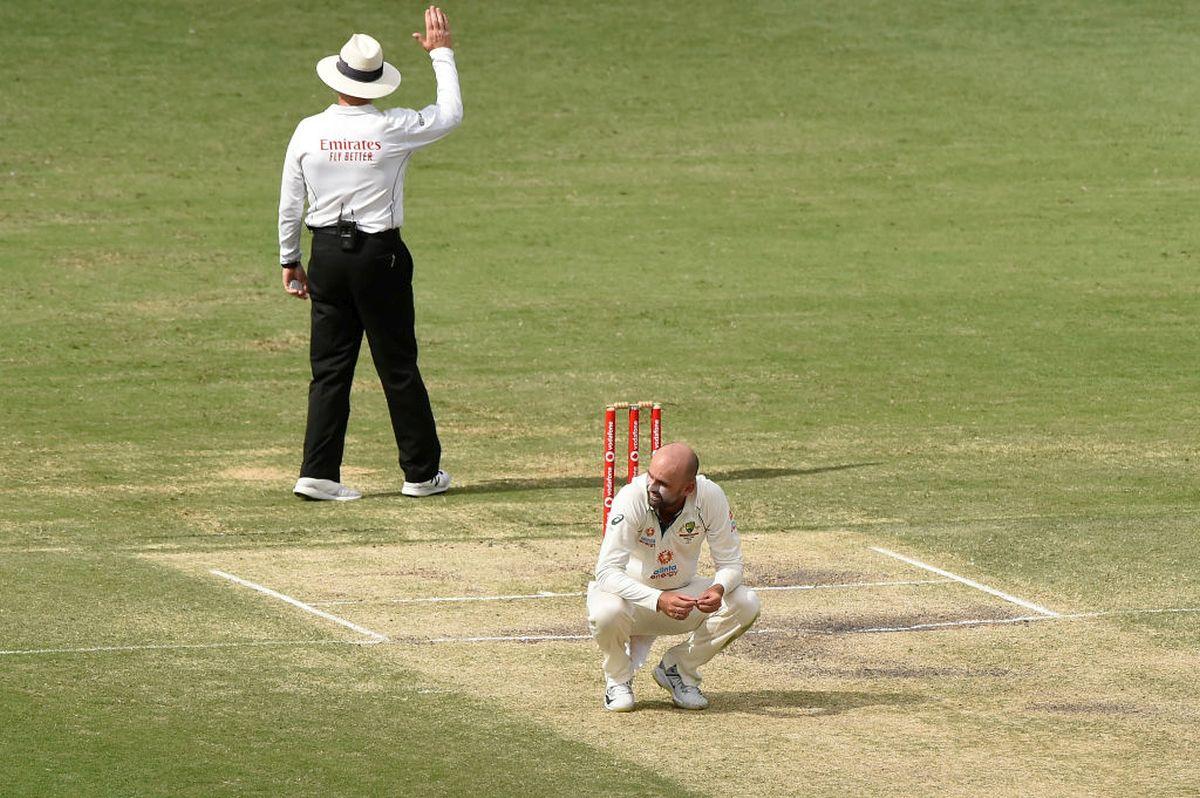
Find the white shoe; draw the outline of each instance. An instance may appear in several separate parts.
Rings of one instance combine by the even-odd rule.
[[[351,501],[361,498],[361,493],[331,480],[301,477],[293,489],[294,494],[307,500],[340,501]]]
[[[710,704],[698,687],[685,684],[678,672],[676,665],[666,669],[661,660],[653,672],[653,677],[658,684],[672,694],[673,703],[678,707],[691,710],[703,710]]]
[[[634,696],[630,682],[613,685],[606,689],[604,697],[604,706],[606,710],[616,712],[628,712],[634,709]]]
[[[400,492],[405,496],[420,497],[444,493],[450,488],[451,476],[446,472],[439,470],[435,476],[427,481],[414,483],[405,481]]]

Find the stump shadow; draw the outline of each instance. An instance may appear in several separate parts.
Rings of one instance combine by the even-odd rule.
[[[447,496],[497,494],[504,493],[593,488],[599,484],[599,476],[568,476],[539,478],[489,480],[451,488]],[[881,465],[881,462],[865,462],[806,468],[793,468],[771,467],[737,469],[703,473],[717,483],[724,482],[812,475]],[[362,499],[373,499],[402,496],[400,491],[365,494]]]

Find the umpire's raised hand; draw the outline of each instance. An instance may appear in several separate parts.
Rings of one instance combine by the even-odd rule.
[[[447,17],[439,7],[431,6],[425,12],[425,20],[426,32],[423,38],[419,32],[413,32],[412,37],[428,52],[441,47],[452,48],[452,39]]]

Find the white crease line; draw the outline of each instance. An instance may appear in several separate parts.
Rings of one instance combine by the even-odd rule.
[[[485,596],[454,596],[381,599],[377,600],[355,599],[319,601],[309,602],[313,606],[330,606],[381,603],[401,604],[455,602],[482,602],[528,600],[567,597],[580,597],[585,596],[586,592],[578,592],[560,593],[543,591],[538,593],[528,594],[497,595]]]
[[[46,547],[25,547],[3,548],[0,552],[6,554],[18,554],[22,553],[29,554],[52,553],[73,553],[78,550],[69,547],[55,546],[48,546]]]
[[[1081,613],[1064,614],[1059,617],[1066,619],[1082,619],[1120,615],[1160,614],[1195,613],[1200,613],[1200,608],[1186,608],[1134,609],[1122,609]]]
[[[449,637],[433,638],[425,641],[429,643],[468,643],[491,642],[526,642],[572,640],[591,640],[591,635],[539,635],[517,636],[488,636],[466,637]]]
[[[1066,614],[1023,616],[1005,619],[979,619],[930,623],[899,627],[873,627],[843,630],[848,633],[872,633],[914,631],[961,626],[972,626],[1006,624],[1058,620],[1081,620],[1122,615],[1200,613],[1200,608],[1165,608],[1161,609],[1135,609],[1113,610]]]
[[[869,587],[896,586],[942,584],[952,581],[947,579],[891,581],[823,584],[768,586],[751,587],[756,591],[784,591],[830,589],[837,589]]]
[[[570,597],[583,597],[587,592],[561,592],[541,591],[537,593],[481,596],[451,596],[379,599],[355,599],[316,601],[308,602],[312,606],[337,606],[380,603],[403,604],[457,602],[485,602],[531,600]],[[769,586],[749,586],[755,591],[785,591],[831,589],[844,589],[869,587],[943,584],[953,580],[947,579],[895,581]]]
[[[273,640],[237,642],[189,644],[157,644],[102,646],[73,648],[52,648],[0,650],[0,655],[6,656],[25,655],[59,654],[172,650],[209,649],[252,647],[325,645],[360,645],[360,641],[332,640]]]
[[[1006,624],[1063,619],[1063,616],[1034,615],[1003,619],[972,619],[956,621],[936,622],[908,626],[886,627],[871,627],[842,630],[846,633],[882,633],[925,630],[961,626],[974,626],[1000,624]]]
[[[340,617],[313,607],[294,598],[220,570],[211,568],[210,573],[278,599],[317,616],[333,622],[357,632],[379,642],[383,642],[389,639],[386,635],[373,631]]]
[[[871,546],[871,550],[954,580],[1030,610],[1049,617],[1059,617],[1060,614],[1041,606],[1010,595],[995,589],[928,564],[883,548]]]
[[[451,637],[444,637],[428,639],[422,642],[431,643],[467,643],[490,642],[524,642],[557,641],[589,640],[593,637],[587,633],[577,635],[531,635],[497,636]],[[751,629],[745,634],[760,634],[781,632],[786,630],[770,628],[766,629]]]

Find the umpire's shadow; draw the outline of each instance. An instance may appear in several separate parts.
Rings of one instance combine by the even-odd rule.
[[[461,486],[451,486],[448,496],[567,489],[594,488],[600,480],[594,476],[548,477],[542,478],[489,480]],[[773,467],[751,468],[703,473],[717,483],[733,481],[778,478],[792,476],[811,475],[866,467],[881,464],[877,462],[865,462],[808,468],[787,468]],[[363,498],[378,498],[400,496],[400,491],[368,494]]]
[[[749,691],[712,691],[707,694],[710,704],[706,710],[697,714],[745,713],[770,717],[824,716],[835,715],[871,706],[903,706],[924,703],[930,699],[919,693],[893,692],[783,690],[765,689]],[[661,700],[639,701],[638,709],[678,711],[664,694]]]

